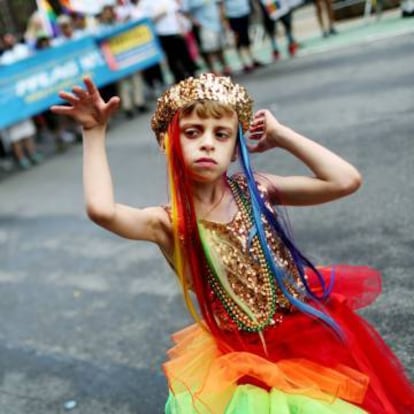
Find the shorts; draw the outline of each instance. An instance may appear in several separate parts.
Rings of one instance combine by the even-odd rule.
[[[207,53],[212,52],[220,51],[223,47],[222,33],[214,31],[210,29],[205,27],[201,27],[199,31],[201,51]]]
[[[5,142],[9,144],[19,141],[22,139],[32,137],[36,134],[36,129],[35,125],[31,119],[27,119],[17,123],[5,129],[3,135]]]

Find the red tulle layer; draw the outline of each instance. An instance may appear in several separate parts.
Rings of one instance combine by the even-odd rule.
[[[318,321],[298,312],[286,317],[280,326],[264,330],[264,336],[268,352],[267,358],[272,361],[295,358],[303,358],[331,368],[336,368],[338,364],[348,366],[369,376],[370,385],[361,407],[374,414],[414,414],[414,388],[407,378],[402,365],[375,329],[353,311],[372,303],[381,292],[381,278],[379,272],[371,268],[341,265],[333,267],[322,267],[318,269],[327,282],[335,274],[335,282],[331,296],[326,305],[326,309],[343,331],[345,338],[345,343],[330,329]],[[253,341],[249,342],[247,333],[246,338],[249,345],[247,351],[263,356],[263,346],[256,336],[249,335]],[[307,271],[310,286],[316,285],[316,276]]]

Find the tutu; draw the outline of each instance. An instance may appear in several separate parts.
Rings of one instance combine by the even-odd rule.
[[[321,322],[300,312],[294,312],[285,318],[282,324],[264,329],[263,334],[267,349],[266,354],[258,336],[243,332],[242,335],[252,336],[245,349],[226,352],[219,349],[213,336],[199,325],[193,325],[173,335],[173,339],[176,344],[168,353],[169,359],[163,367],[169,383],[170,395],[166,407],[166,413],[262,414],[281,413],[322,414],[326,413],[339,414],[369,413],[376,414],[414,414],[414,390],[404,373],[404,369],[396,357],[375,330],[353,311],[371,303],[381,291],[380,277],[377,271],[364,267],[336,266],[335,271],[335,287],[325,308],[342,329],[345,339],[341,339]],[[332,268],[319,268],[326,280],[332,276]],[[308,277],[311,285],[314,275],[309,273]]]

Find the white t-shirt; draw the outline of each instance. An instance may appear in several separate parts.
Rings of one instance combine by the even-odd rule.
[[[140,0],[139,7],[145,15],[152,19],[154,23],[156,33],[159,35],[174,35],[182,33],[182,27],[179,18],[179,7],[176,0]],[[163,13],[162,17],[157,17]]]

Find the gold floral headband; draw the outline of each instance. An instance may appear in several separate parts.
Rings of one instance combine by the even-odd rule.
[[[252,117],[252,109],[253,101],[245,88],[239,84],[233,83],[230,77],[217,76],[212,73],[204,73],[197,77],[190,77],[172,86],[164,92],[162,96],[158,99],[156,109],[151,121],[151,127],[155,134],[159,142],[160,140],[160,135],[166,132],[169,124],[177,111],[186,106],[196,101],[210,100],[233,107],[236,113],[244,131],[247,131]]]

